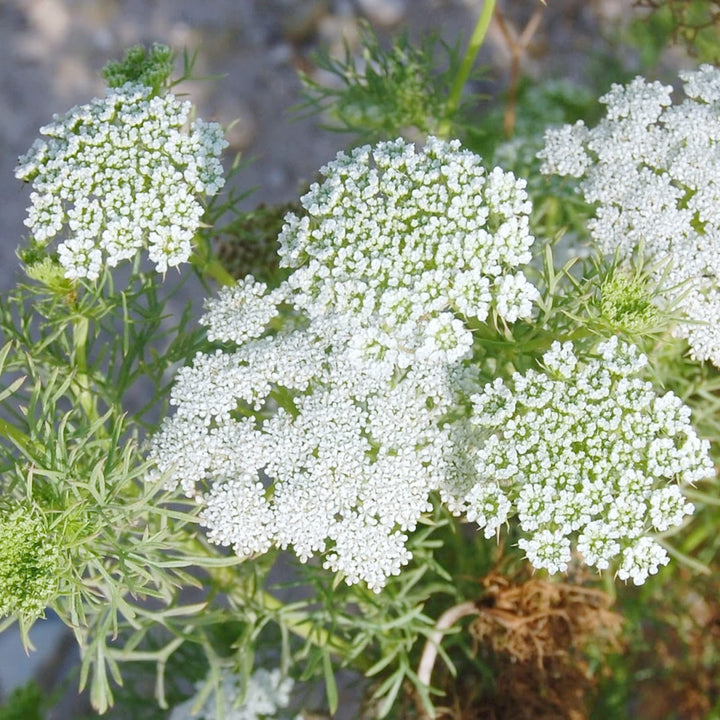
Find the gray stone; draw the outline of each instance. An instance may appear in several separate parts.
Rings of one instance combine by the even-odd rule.
[[[396,25],[404,18],[407,11],[407,0],[357,0],[358,6],[363,15],[372,23],[387,27],[391,27]]]

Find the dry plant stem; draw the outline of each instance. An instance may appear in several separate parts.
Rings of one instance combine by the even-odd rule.
[[[474,601],[468,601],[454,606],[443,613],[438,620],[432,634],[428,637],[423,650],[417,673],[418,680],[429,687],[431,678],[437,656],[440,643],[445,632],[459,620],[464,617],[477,614],[479,611]],[[430,717],[426,713],[425,717]]]
[[[494,16],[503,37],[511,54],[510,73],[510,80],[508,94],[508,100],[504,115],[504,134],[507,139],[513,136],[516,119],[516,103],[521,61],[523,55],[541,22],[544,6],[538,6],[520,35],[503,15],[499,7],[496,8]]]

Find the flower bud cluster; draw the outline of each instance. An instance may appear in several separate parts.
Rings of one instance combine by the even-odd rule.
[[[422,151],[401,139],[358,148],[347,154],[340,152],[335,160],[322,168],[323,183],[313,185],[301,201],[307,213],[302,218],[289,213],[279,239],[282,265],[296,269],[289,281],[301,303],[314,316],[328,311],[347,312],[378,329],[377,342],[407,365],[415,359],[442,358],[451,362],[466,356],[473,342],[469,331],[456,315],[484,322],[492,310],[509,323],[529,316],[538,292],[517,267],[530,262],[532,238],[528,225],[531,206],[524,188],[525,182],[497,168],[487,173],[477,155],[460,148],[459,141],[445,142],[431,137]]]
[[[188,260],[192,250],[192,241],[204,210],[197,196],[215,194],[225,182],[219,156],[226,144],[219,125],[196,120],[189,123],[190,102],[179,102],[173,95],[153,96],[151,87],[130,83],[109,90],[106,97],[74,108],[39,131],[48,139],[38,139],[19,161],[15,176],[32,183],[31,204],[25,224],[31,229],[34,240],[44,246],[59,235],[64,237],[57,250],[67,278],[97,279],[104,263],[112,267],[145,248],[159,273]]]
[[[618,557],[618,577],[640,584],[669,560],[666,551],[649,535],[679,526],[694,507],[682,496],[682,486],[714,475],[707,441],[699,439],[690,423],[690,410],[675,394],[656,395],[651,384],[636,376],[648,361],[637,349],[613,338],[597,346],[597,356],[581,363],[571,343],[555,343],[543,357],[545,370],[514,374],[511,386],[498,379],[473,397],[474,421],[486,437],[476,456],[477,483],[465,497],[467,516],[485,530],[486,537],[492,537],[511,514],[517,514],[523,535],[519,543],[533,566],[555,572],[567,570],[573,545],[588,565],[604,570]]]
[[[0,517],[0,618],[11,615],[34,620],[41,615],[57,590],[60,565],[62,561],[60,551],[52,539],[42,519],[23,506]]]
[[[704,64],[698,71],[681,73],[686,97],[680,104],[672,105],[672,87],[638,78],[625,87],[616,84],[601,100],[607,107],[606,117],[594,128],[589,129],[582,123],[546,131],[546,145],[540,155],[545,161],[542,171],[581,178],[580,188],[587,202],[597,205],[596,216],[589,226],[603,251],[628,257],[637,246],[657,261],[670,260],[669,276],[664,285],[675,288],[670,294],[688,320],[677,325],[676,335],[687,338],[694,358],[708,359],[720,367],[720,264],[716,261],[720,250],[720,79],[720,69]]]
[[[159,92],[167,85],[173,69],[173,54],[169,46],[159,43],[154,43],[148,48],[142,45],[136,45],[128,49],[125,53],[122,61],[109,61],[102,70],[102,75],[109,87],[120,87],[128,83],[137,83]]]

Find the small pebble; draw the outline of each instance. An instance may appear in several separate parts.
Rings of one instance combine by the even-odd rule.
[[[357,0],[358,6],[363,15],[372,23],[388,27],[396,25],[404,18],[407,8],[407,0]]]
[[[330,8],[329,0],[310,0],[288,14],[283,23],[283,36],[288,42],[299,44],[310,41],[316,34],[320,22],[328,15]]]

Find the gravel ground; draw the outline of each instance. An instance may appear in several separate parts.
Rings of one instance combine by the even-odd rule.
[[[0,293],[11,286],[16,269],[15,248],[24,234],[23,220],[29,192],[12,174],[18,156],[30,146],[39,128],[53,115],[103,92],[99,70],[109,58],[118,58],[133,43],[160,41],[177,48],[198,49],[197,74],[219,76],[213,80],[188,82],[184,87],[198,107],[198,116],[226,124],[237,121],[229,134],[231,149],[254,161],[235,180],[242,189],[257,188],[247,205],[265,201],[282,202],[296,197],[298,185],[348,143],[349,138],[321,131],[316,119],[293,120],[287,110],[300,100],[297,67],[311,68],[310,51],[320,43],[339,51],[344,36],[352,44],[357,36],[359,18],[365,18],[383,34],[406,28],[414,38],[424,30],[435,30],[452,45],[473,26],[481,2],[475,0],[188,0],[0,0],[0,213]],[[524,69],[535,76],[580,77],[589,51],[603,46],[598,24],[621,20],[630,0],[549,0],[547,14],[525,58]],[[57,657],[68,659],[59,622],[39,623],[33,636],[39,651],[26,658],[13,631],[0,635],[0,697],[35,674],[51,687],[57,677]],[[502,89],[510,55],[495,27],[481,56]],[[534,0],[505,0],[504,9],[520,28],[535,7]],[[55,718],[73,717],[67,707],[54,713]]]
[[[160,41],[177,48],[198,49],[197,74],[219,76],[214,80],[188,82],[183,88],[197,104],[199,117],[235,124],[229,134],[233,149],[254,161],[236,180],[245,189],[258,188],[248,203],[289,200],[295,196],[299,181],[310,176],[348,142],[346,138],[321,131],[315,119],[293,120],[288,110],[299,101],[298,66],[307,67],[311,49],[320,43],[340,51],[343,37],[355,42],[360,17],[368,20],[383,33],[407,28],[413,37],[431,28],[452,44],[473,25],[480,5],[479,0],[209,0],[201,3],[191,0],[8,0],[0,2],[0,209],[0,289],[10,286],[15,265],[14,250],[24,231],[23,220],[29,192],[12,174],[18,155],[24,152],[50,117],[103,92],[99,71],[108,59],[121,57],[123,50],[134,43]],[[587,52],[598,45],[597,14],[588,0],[552,0],[525,62],[526,71],[564,76],[581,74]],[[510,54],[495,29],[480,61],[493,64],[500,87]],[[534,0],[505,0],[507,14],[523,22],[535,5]],[[606,0],[597,4],[608,17],[629,0]]]

